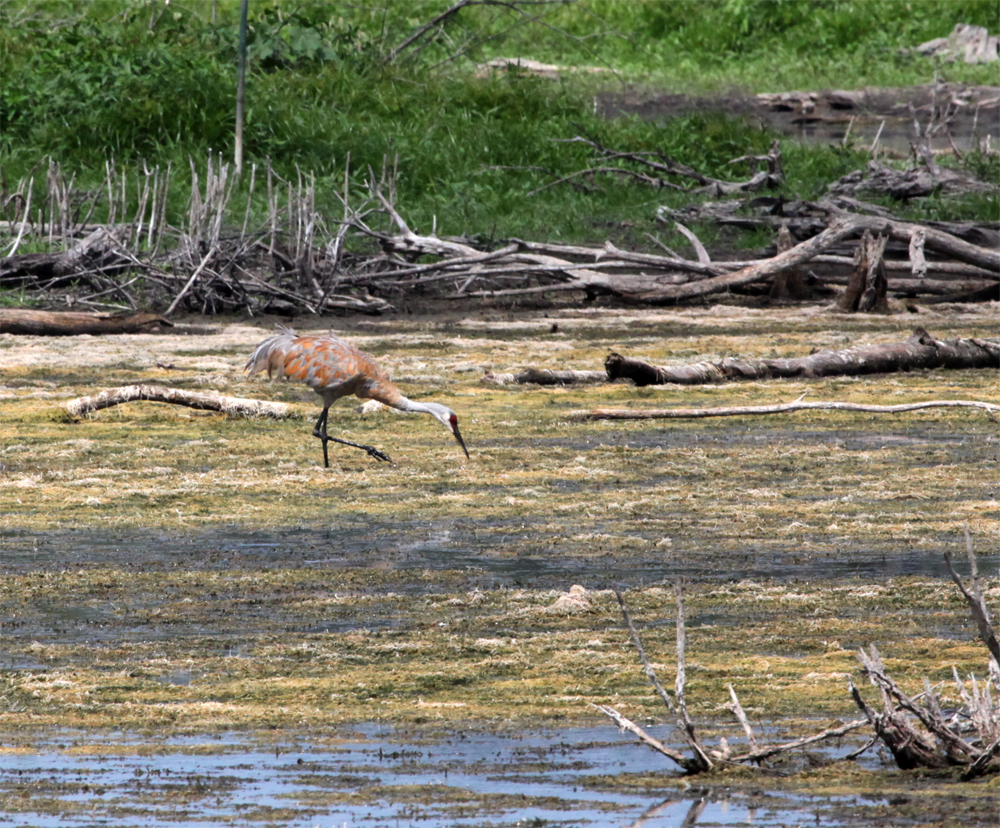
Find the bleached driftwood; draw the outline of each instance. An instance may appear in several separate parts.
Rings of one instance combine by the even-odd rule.
[[[96,395],[82,397],[69,401],[65,406],[70,415],[78,417],[100,410],[133,401],[149,401],[181,405],[201,410],[218,411],[232,418],[268,417],[274,419],[284,419],[298,417],[287,404],[244,398],[232,397],[214,393],[203,393],[153,385],[130,385],[104,391]]]
[[[759,406],[735,406],[692,409],[679,408],[669,409],[596,409],[589,411],[575,411],[568,414],[571,420],[631,420],[654,419],[677,419],[779,414],[789,413],[801,410],[836,410],[886,414],[945,407],[964,408],[974,408],[1000,414],[1000,405],[981,401],[959,400],[945,400],[893,405],[878,405],[832,401],[824,402],[808,402],[797,400],[793,402]]]

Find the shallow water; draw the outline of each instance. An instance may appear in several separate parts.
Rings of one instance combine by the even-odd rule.
[[[786,580],[859,578],[878,581],[897,576],[949,577],[941,552],[950,548],[956,556],[953,565],[960,574],[968,574],[968,565],[955,547],[955,537],[941,538],[941,548],[911,548],[905,544],[844,541],[831,544],[828,536],[812,538],[811,549],[802,548],[800,539],[747,539],[730,551],[679,542],[666,551],[655,547],[662,533],[656,526],[646,531],[644,550],[603,552],[590,539],[574,540],[572,536],[582,530],[578,519],[523,516],[507,521],[466,519],[442,521],[396,521],[384,524],[340,518],[335,526],[263,530],[232,526],[184,534],[169,532],[145,533],[132,530],[51,532],[40,535],[6,530],[3,536],[4,567],[8,573],[97,567],[131,568],[138,565],[137,550],[142,549],[142,569],[169,571],[181,563],[186,569],[359,568],[421,572],[431,576],[394,586],[397,591],[419,594],[458,587],[464,589],[528,586],[541,589],[566,588],[571,583],[583,583],[589,590],[673,582],[679,576],[692,581]],[[1000,556],[982,555],[978,567],[985,577],[1000,573]],[[586,532],[621,531],[614,522],[589,522]],[[52,611],[70,618],[74,609],[62,605]]]
[[[370,724],[359,726],[341,742],[325,746],[279,740],[268,747],[235,737],[156,740],[112,734],[101,744],[88,734],[63,734],[62,741],[31,752],[5,754],[0,772],[0,795],[18,805],[0,816],[0,824],[16,826],[146,826],[189,826],[276,823],[288,826],[384,826],[640,825],[652,828],[686,825],[852,825],[837,815],[846,806],[869,808],[881,802],[854,797],[816,797],[681,786],[665,761],[610,726],[506,735],[471,732],[438,738]],[[663,785],[607,790],[598,777],[614,774],[620,778],[663,769]],[[825,756],[848,750],[843,745]],[[89,753],[79,753],[84,740]]]

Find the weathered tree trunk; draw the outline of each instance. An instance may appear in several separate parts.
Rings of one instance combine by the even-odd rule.
[[[797,266],[780,272],[774,276],[769,296],[771,302],[789,299],[796,300],[812,299],[812,290],[805,281],[801,267]],[[778,254],[784,253],[794,247],[795,243],[787,224],[783,224],[779,229],[776,244]]]
[[[156,314],[145,312],[130,314],[109,314],[74,312],[60,312],[14,309],[0,309],[0,333],[20,334],[44,336],[96,335],[107,334],[144,333],[156,331],[163,327],[172,327],[173,323]]]
[[[804,357],[771,359],[744,359],[726,358],[713,362],[704,362],[672,368],[653,366],[643,361],[624,357],[616,353],[609,354],[605,362],[609,381],[621,378],[631,379],[639,386],[659,384],[699,384],[721,380],[843,376],[938,368],[967,369],[1000,367],[1000,341],[978,339],[936,340],[922,328],[917,328],[905,342],[858,346],[837,351],[823,350]]]
[[[857,250],[854,269],[849,279],[847,288],[838,302],[838,307],[845,312],[888,312],[886,271],[884,261],[884,250],[889,237],[880,235],[875,237],[866,229]]]

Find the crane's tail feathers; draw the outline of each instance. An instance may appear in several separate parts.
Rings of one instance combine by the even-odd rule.
[[[281,332],[266,339],[257,346],[251,355],[244,368],[250,377],[267,369],[268,377],[273,377],[276,372],[279,380],[283,374],[284,354],[292,344],[297,335],[294,330],[281,326],[277,326]]]

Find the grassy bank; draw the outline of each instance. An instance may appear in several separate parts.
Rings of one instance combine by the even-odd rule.
[[[252,3],[246,147],[247,165],[268,160],[290,181],[302,170],[318,175],[319,211],[334,216],[348,154],[356,186],[386,159],[399,159],[399,199],[415,227],[471,236],[596,239],[626,220],[650,231],[653,206],[682,198],[609,181],[582,189],[559,185],[529,196],[544,184],[588,165],[584,147],[555,142],[584,132],[606,145],[635,151],[656,148],[710,176],[731,177],[730,159],[766,148],[772,135],[721,116],[693,115],[657,125],[636,120],[605,123],[593,114],[592,91],[637,84],[697,94],[739,87],[750,91],[929,83],[938,69],[942,79],[983,83],[996,80],[990,69],[959,63],[936,67],[931,61],[900,53],[900,48],[949,32],[956,20],[992,25],[993,3],[736,2],[591,2],[544,7],[539,24],[491,7],[462,9],[441,31],[392,56],[397,45],[449,4],[441,2],[375,4],[356,7],[317,3]],[[200,167],[211,151],[232,155],[237,2],[222,0],[214,24],[207,4],[37,2],[6,0],[3,7],[10,24],[0,32],[0,151],[9,186],[50,155],[75,176],[78,191],[100,191],[109,158],[126,170],[171,165],[180,187],[167,212],[175,225],[185,208],[191,159]],[[860,158],[819,147],[800,163],[787,164],[787,195],[815,198],[830,178],[859,167]],[[496,55],[601,67],[613,73],[566,75],[560,81],[510,74],[476,77],[475,62]]]

